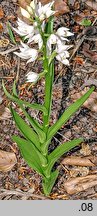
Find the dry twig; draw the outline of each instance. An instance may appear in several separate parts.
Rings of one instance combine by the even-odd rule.
[[[5,196],[14,195],[24,197],[27,199],[30,197],[37,199],[44,200],[48,199],[50,198],[41,195],[37,195],[30,192],[23,192],[20,190],[12,190],[0,189],[0,196],[5,197]]]
[[[7,50],[0,52],[0,55],[5,55],[10,53],[19,49],[19,48],[20,47],[17,46],[13,47]]]

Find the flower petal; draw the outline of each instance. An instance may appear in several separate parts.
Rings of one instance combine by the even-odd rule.
[[[24,8],[20,7],[21,11],[21,13],[24,17],[29,18],[30,18],[30,15]]]
[[[37,73],[33,72],[29,72],[26,76],[27,80],[26,82],[36,82],[38,80],[39,76]]]

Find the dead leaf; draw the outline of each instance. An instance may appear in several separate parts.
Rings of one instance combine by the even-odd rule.
[[[63,13],[68,13],[69,12],[69,8],[67,4],[67,0],[56,0],[55,3],[55,10],[59,12],[56,13],[56,15],[65,14]]]
[[[86,3],[85,4],[94,10],[97,11],[97,2],[92,1],[88,0],[84,2]]]
[[[85,87],[95,85],[93,86],[97,87],[97,79],[89,78],[88,80],[87,77],[84,81],[84,83],[81,87],[81,89],[84,89]]]
[[[93,92],[87,100],[83,105],[85,107],[89,109],[94,112],[97,112],[97,92]],[[73,102],[77,100],[79,98],[84,94],[86,93],[88,89],[86,87],[84,90],[78,93],[73,93],[75,94],[71,95],[71,100],[72,98]]]
[[[97,62],[97,52],[93,51],[89,49],[89,44],[84,43],[82,54],[83,52],[84,56],[89,58],[92,62]]]
[[[4,24],[0,23],[0,32],[4,31],[3,30],[3,25]]]
[[[2,7],[0,7],[0,18],[1,20],[4,16],[4,13]]]
[[[1,105],[0,106],[0,120],[6,120],[10,118],[11,118],[11,114],[10,110],[6,107],[5,108],[3,104]]]
[[[78,193],[82,191],[86,191],[85,190],[95,186],[96,184],[97,186],[97,175],[87,175],[89,176],[82,177],[72,178],[69,180],[68,180],[64,183],[64,187],[67,193],[71,195]]]
[[[0,171],[6,172],[11,170],[12,168],[16,163],[17,162],[15,154],[13,153],[8,152],[0,150]]]
[[[84,61],[82,57],[78,56],[77,55],[74,59],[74,63],[76,64],[83,65],[84,63]]]
[[[4,38],[5,39],[0,39],[0,48],[7,47],[9,43],[9,40]]]
[[[91,150],[89,145],[84,143],[83,142],[82,147],[80,151],[80,155],[81,154],[85,156],[87,156],[91,154]]]
[[[65,157],[65,158],[62,162],[63,165],[67,165],[78,166],[85,166],[83,167],[87,166],[91,167],[95,166],[95,163],[97,163],[97,156],[95,160],[93,156],[89,157],[85,157],[73,156],[68,156],[70,157]]]

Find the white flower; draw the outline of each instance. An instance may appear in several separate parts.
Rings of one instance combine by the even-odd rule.
[[[56,12],[51,9],[54,3],[54,1],[52,2],[47,4],[43,6],[42,6],[40,2],[39,1],[39,6],[38,13],[40,20],[44,20],[45,18],[49,18],[51,16],[55,14],[55,13]]]
[[[27,80],[26,82],[36,82],[38,80],[39,76],[37,73],[33,72],[29,72],[26,76]]]
[[[28,43],[32,42],[33,40],[36,44],[37,42],[39,46],[39,49],[41,49],[43,44],[43,41],[41,35],[40,35],[38,30],[37,27],[37,22],[34,22],[33,26],[31,25],[26,24],[25,22],[18,18],[17,25],[18,23],[18,27],[16,28],[13,27],[13,30],[19,34],[21,36],[25,36],[25,39],[28,39]],[[44,20],[42,24],[41,28],[42,26],[42,31],[44,31],[45,26],[45,22]]]
[[[33,36],[33,37],[28,40],[28,43],[32,42],[37,43],[38,43],[39,47],[39,49],[41,49],[43,45],[43,41],[41,35],[39,33]]]
[[[37,0],[33,0],[32,2],[31,0],[30,6],[27,6],[27,10],[26,10],[23,8],[21,8],[21,14],[25,17],[29,19],[30,18],[30,14],[39,18],[40,20],[41,21],[42,21],[47,18],[48,18],[53,15],[54,15],[56,11],[54,11],[53,12],[52,7],[54,3],[54,1],[43,6],[40,1],[38,4],[37,1]]]
[[[66,45],[66,41],[70,41],[65,37],[71,36],[74,34],[70,32],[69,33],[69,29],[64,27],[60,27],[62,28],[59,28],[55,34],[51,34],[47,41],[47,52],[48,58],[52,53],[52,51],[55,51],[56,55],[56,59],[66,65],[69,65],[69,60],[66,58],[69,58],[69,53],[70,52],[66,51],[72,47],[72,45]],[[55,47],[52,47],[52,45],[54,45],[55,43]]]
[[[31,1],[30,6],[30,8],[31,6],[34,11],[37,5],[37,0],[32,0],[34,1]]]
[[[30,39],[34,34],[35,31],[33,26],[27,24],[20,19],[18,17],[17,25],[18,23],[18,28],[13,28],[13,30],[14,30],[21,36],[27,36],[24,38],[26,38]]]
[[[34,11],[35,15],[35,16],[39,18],[40,20],[41,21],[42,21],[47,18],[48,18],[54,14],[55,14],[55,11],[52,10],[52,7],[54,3],[54,1],[43,6],[42,6],[41,2],[37,3],[37,0],[33,0],[30,4],[30,8],[31,6]]]
[[[56,57],[56,59],[65,65],[69,66],[69,60],[67,59],[69,56],[69,52],[67,51],[62,52],[64,53],[59,53]]]
[[[29,14],[33,15],[33,11],[31,7],[29,6],[27,6],[27,10]]]
[[[61,51],[57,51],[59,52],[64,51],[66,47],[65,44],[66,41],[70,41],[65,37],[71,36],[74,34],[70,32],[69,33],[69,29],[64,27],[60,27],[62,28],[59,28],[55,34],[51,34],[49,38],[48,37],[47,46],[48,53],[50,56],[52,48],[52,44],[56,44],[57,45],[57,49]]]
[[[58,39],[56,35],[55,34],[51,34],[49,38],[48,37],[48,42],[47,40],[48,45],[55,44],[57,43],[57,39]]]
[[[57,50],[60,50],[58,49],[62,50],[61,49],[64,50],[64,48],[67,48],[63,46],[65,46],[65,41],[67,41],[69,40],[65,38],[63,42],[56,34],[51,34],[49,38],[48,37],[47,46],[47,52],[48,56],[51,55],[52,47],[52,45],[56,44],[57,48]],[[59,52],[60,51],[58,51],[58,52]]]
[[[56,45],[56,49],[55,50],[58,54],[63,52],[66,51],[72,47],[72,45],[66,45],[63,41],[59,40],[58,40]]]
[[[56,35],[58,35],[59,36],[61,40],[66,40],[66,37],[73,36],[74,34],[70,32],[68,28],[64,27],[61,27],[57,30]]]
[[[21,52],[20,53],[18,52],[14,52],[15,54],[21,58],[25,59],[26,61],[28,59],[27,63],[32,62],[36,60],[38,56],[38,51],[35,49],[29,48],[29,46],[28,45],[23,43],[22,41],[21,44],[22,46],[19,47]]]
[[[24,9],[25,8],[20,7],[21,11],[21,14],[25,17],[29,19],[30,17],[30,16],[29,12]]]
[[[55,34],[51,34],[47,41],[47,55],[50,56],[51,54],[52,49],[52,45],[57,44],[57,39],[58,39],[56,35]]]

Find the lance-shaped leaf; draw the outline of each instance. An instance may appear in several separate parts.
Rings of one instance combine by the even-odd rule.
[[[16,86],[16,81],[14,81],[13,86],[13,90],[12,88],[13,94],[17,99],[18,97]],[[5,89],[5,86],[4,87]]]
[[[71,149],[78,145],[82,142],[83,142],[83,139],[74,139],[74,140],[67,142],[64,143],[57,147],[48,157],[48,165],[45,171],[45,175],[48,176],[49,176],[52,168],[54,164],[63,154],[67,152]]]
[[[33,120],[35,121],[34,122],[38,127],[42,129],[42,125],[39,124],[37,120],[34,119],[32,119],[32,117],[30,117],[28,113],[26,111],[23,106],[24,105],[19,103],[19,105],[21,108],[24,112],[25,116],[28,117],[28,118],[30,122],[30,123],[34,121]],[[18,98],[18,96],[16,88],[16,81],[14,81],[13,88],[13,95]],[[31,105],[29,102],[29,107]],[[34,126],[32,124],[30,125]],[[25,101],[24,100],[24,102],[25,102]],[[32,105],[33,105],[33,104],[32,103]],[[32,108],[32,107],[31,106],[31,108]],[[23,108],[24,109],[22,109],[22,108]]]
[[[45,113],[46,116],[47,112],[46,108],[42,105],[34,103],[35,104],[30,104],[29,102],[19,99],[18,98],[11,95],[6,89],[4,83],[4,81],[2,81],[2,83],[3,89],[7,97],[11,100],[15,102],[20,106],[21,105],[25,105],[27,107],[37,110],[41,111]],[[13,87],[13,88],[15,94],[15,83]]]
[[[8,31],[10,38],[10,39],[14,45],[15,43],[16,45],[16,41],[10,24],[8,21],[7,25]]]
[[[13,116],[15,122],[18,128],[22,133],[24,136],[24,137],[33,142],[38,149],[40,149],[40,145],[39,140],[37,135],[33,130],[33,129],[29,127],[27,123],[21,118],[15,110],[11,108],[11,112]]]
[[[58,176],[59,172],[57,169],[56,171],[52,172],[50,178],[46,179],[48,178],[43,178],[43,184],[42,182],[44,194],[47,196],[49,195],[52,189],[52,187],[53,187],[56,180]]]
[[[43,143],[45,141],[46,137],[45,133],[44,132],[43,130],[42,132],[42,128],[41,128],[39,123],[38,125],[38,123],[34,118],[29,115],[23,107],[22,105],[21,108],[23,112],[26,117],[26,119],[27,117],[31,125],[37,133],[39,137],[40,142]]]
[[[52,126],[50,128],[48,132],[48,139],[52,138],[62,126],[62,125],[66,123],[70,118],[83,104],[88,98],[94,90],[95,88],[94,86],[92,87],[88,90],[86,94],[85,94],[68,108],[67,109],[62,115],[58,121]]]
[[[47,114],[46,109],[46,108],[41,105],[35,104],[31,104],[25,101],[23,101],[14,96],[13,96],[10,94],[9,94],[4,85],[4,82],[2,83],[3,87],[5,93],[9,99],[15,101],[21,108],[24,113],[24,114],[28,119],[29,120],[31,125],[37,133],[39,136],[40,142],[43,143],[45,141],[46,137],[45,133],[41,130],[41,126],[37,121],[33,119],[34,118],[30,116],[26,111],[23,105],[25,105],[31,108],[35,109],[36,106],[36,109],[40,110],[45,112],[45,116]]]
[[[37,153],[37,151],[35,151],[34,145],[29,141],[28,141],[16,136],[14,136],[12,137],[13,141],[14,141],[16,142],[20,150],[23,157],[29,166],[39,173],[43,176],[44,176],[43,171],[41,166],[41,162]]]

